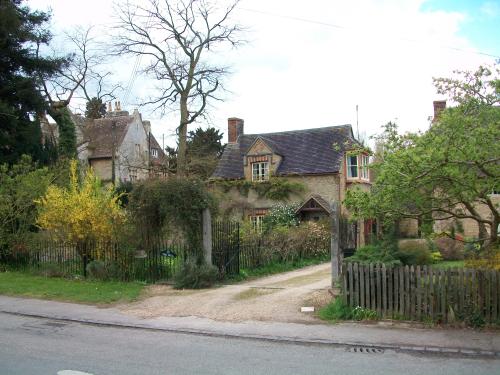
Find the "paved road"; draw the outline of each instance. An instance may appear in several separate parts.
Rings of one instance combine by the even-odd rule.
[[[85,373],[94,375],[215,374],[354,374],[358,375],[419,374],[431,375],[460,374],[489,375],[500,374],[500,360],[449,357],[416,356],[388,351],[381,353],[362,353],[349,351],[343,348],[312,345],[296,345],[253,340],[231,339],[143,330],[93,326],[42,319],[22,317],[0,313],[0,375],[68,375]]]

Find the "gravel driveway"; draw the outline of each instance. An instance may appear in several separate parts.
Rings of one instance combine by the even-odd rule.
[[[176,290],[169,286],[156,285],[148,287],[146,298],[131,304],[120,306],[121,311],[140,317],[147,318],[166,316],[191,316],[202,317],[224,321],[245,321],[250,320],[309,323],[317,321],[313,313],[300,313],[301,306],[313,306],[317,307],[327,303],[331,297],[328,291],[330,284],[330,263],[318,265],[233,285],[227,285],[215,289],[197,290]]]

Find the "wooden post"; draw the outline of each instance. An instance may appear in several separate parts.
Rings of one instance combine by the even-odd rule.
[[[203,210],[202,215],[202,226],[203,242],[203,246],[204,258],[206,263],[212,265],[212,223],[210,210],[208,208]]]
[[[339,224],[340,216],[340,208],[338,202],[332,202],[331,227],[331,272],[332,278],[331,282],[332,288],[335,287],[335,284],[338,279],[340,272],[340,248],[339,250],[340,236]]]

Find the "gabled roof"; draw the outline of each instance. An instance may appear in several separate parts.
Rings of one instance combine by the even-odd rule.
[[[358,144],[353,135],[351,125],[343,125],[320,128],[261,134],[244,134],[239,136],[237,143],[228,143],[215,171],[212,176],[213,178],[232,179],[244,178],[243,165],[243,159],[255,141],[259,137],[272,148],[274,152],[282,156],[282,160],[276,173],[278,175],[330,174],[339,172],[344,151],[353,145]]]
[[[113,147],[117,148],[122,142],[126,134],[129,124],[133,121],[134,117],[132,116],[117,116],[115,117],[103,118],[94,120],[86,125],[84,131],[85,135],[85,139],[89,141],[88,147],[91,152],[90,158],[101,158],[112,157]]]
[[[134,120],[134,116],[128,115],[122,115],[120,116],[115,116],[102,118],[89,121],[85,124],[84,130],[84,139],[89,142],[88,147],[90,151],[89,159],[102,158],[112,158],[113,144],[116,149],[121,145],[126,134],[129,126]],[[163,150],[155,138],[151,133],[151,142],[150,147],[158,149],[158,158],[154,162],[162,162],[165,156]]]
[[[298,213],[305,209],[311,201],[315,201],[319,207],[320,206],[329,216],[332,212],[332,210],[328,202],[322,197],[319,195],[316,194],[309,196],[304,202],[294,213]]]
[[[153,148],[158,150],[158,157],[156,158],[151,158],[151,163],[155,165],[160,165],[164,163],[165,161],[165,153],[161,146],[159,144],[155,137],[154,137],[152,133],[149,134],[151,134],[150,143],[150,148],[153,149]]]

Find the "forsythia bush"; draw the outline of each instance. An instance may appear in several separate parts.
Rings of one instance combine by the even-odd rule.
[[[40,227],[49,231],[58,239],[79,243],[91,240],[106,241],[115,238],[116,232],[126,222],[126,214],[118,202],[119,196],[114,195],[112,188],[104,188],[99,180],[91,169],[88,170],[81,184],[78,182],[77,162],[72,160],[70,170],[70,188],[63,188],[53,185],[49,186],[46,194],[41,200],[37,201],[39,208],[37,223]]]

